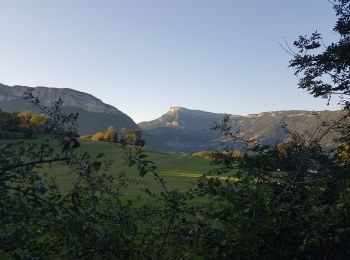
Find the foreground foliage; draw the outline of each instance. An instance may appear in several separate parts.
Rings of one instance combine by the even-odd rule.
[[[350,241],[350,192],[349,159],[343,156],[340,164],[339,154],[344,154],[344,146],[337,152],[325,153],[319,145],[319,138],[332,129],[337,129],[337,124],[322,125],[309,141],[296,133],[290,133],[290,141],[275,147],[264,147],[255,142],[247,145],[250,152],[236,157],[226,151],[212,155],[215,170],[200,178],[196,188],[182,192],[169,189],[154,165],[143,152],[142,146],[125,144],[125,159],[130,167],[136,167],[141,177],[151,173],[161,189],[160,194],[146,188],[145,193],[154,203],[138,206],[124,198],[118,190],[132,181],[122,174],[115,178],[103,173],[109,164],[101,154],[92,159],[89,154],[75,152],[79,145],[75,131],[76,115],[63,115],[59,112],[62,101],[58,101],[53,109],[43,108],[50,118],[52,133],[50,142],[38,144],[9,143],[1,146],[0,189],[1,196],[0,209],[0,253],[5,258],[54,258],[58,257],[83,259],[98,258],[132,259],[137,258],[163,259],[174,258],[269,258],[306,258],[345,259],[350,257],[349,245]],[[41,173],[40,169],[45,164],[52,164],[63,161],[76,177],[73,187],[69,192],[61,192],[53,181]],[[225,118],[217,127],[226,138],[236,138],[236,133],[232,133],[229,120]],[[223,181],[215,176],[232,172],[232,177]],[[60,144],[60,151],[49,146],[53,139]],[[29,98],[40,107],[40,102],[29,93]],[[193,203],[204,197],[203,203]]]
[[[320,124],[319,128],[307,139],[297,133],[289,132],[290,139],[284,143],[271,147],[260,146],[258,142],[247,142],[247,152],[234,157],[229,148],[212,156],[215,169],[199,179],[196,187],[186,191],[170,190],[156,167],[143,152],[140,136],[136,134],[133,143],[124,143],[126,161],[129,167],[137,167],[140,177],[151,174],[161,189],[160,194],[146,188],[145,193],[153,203],[138,206],[124,198],[119,190],[131,181],[124,173],[114,178],[103,172],[111,163],[104,160],[101,154],[93,158],[88,153],[78,153],[79,141],[75,130],[77,115],[62,115],[61,110],[62,100],[57,101],[52,109],[45,107],[29,92],[26,96],[47,115],[47,128],[51,136],[47,143],[10,143],[2,146],[0,152],[0,254],[2,258],[48,259],[55,258],[82,259],[245,259],[350,259],[350,173],[348,133],[349,117],[345,115],[337,121]],[[40,170],[43,165],[64,162],[71,170],[75,182],[70,192],[63,192]],[[333,131],[340,132],[339,148],[333,151],[324,151],[319,144],[322,139]],[[224,139],[238,140],[239,136],[233,131],[228,117],[215,126],[224,135]],[[342,0],[335,7],[341,20],[348,24],[349,1]],[[214,176],[229,173],[233,176],[223,181]],[[60,150],[54,149],[49,145],[53,141],[60,144]],[[203,198],[201,205],[192,202],[199,198]],[[340,70],[348,71],[347,62]],[[342,26],[342,31],[349,32],[348,27]],[[303,69],[314,65],[303,64]]]
[[[17,137],[32,138],[37,136],[35,135],[46,133],[47,131],[47,121],[48,119],[46,115],[42,114],[33,114],[27,111],[18,113],[14,112],[13,113],[0,110],[0,137],[4,136],[4,138],[19,138]]]

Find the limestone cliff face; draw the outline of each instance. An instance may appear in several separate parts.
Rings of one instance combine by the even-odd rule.
[[[105,113],[112,114],[119,114],[123,112],[110,105],[104,103],[99,99],[89,94],[71,89],[67,88],[55,88],[41,87],[37,87],[33,91],[34,95],[38,96],[41,102],[46,106],[51,106],[55,100],[56,101],[60,98],[64,100],[63,107],[78,107],[84,110],[91,112]],[[0,84],[0,101],[10,101],[22,99],[24,93],[29,88],[25,86],[14,86],[12,87]]]
[[[118,132],[121,128],[134,129],[139,128],[130,117],[111,105],[105,104],[99,99],[89,94],[71,89],[65,88],[36,87],[33,92],[45,106],[52,106],[54,102],[61,98],[64,102],[62,112],[65,113],[78,113],[78,133],[82,135],[89,134],[93,134],[99,131],[104,131],[110,126],[114,126]],[[24,92],[27,91],[28,87],[22,86],[15,86],[11,87],[0,83],[0,109],[12,112],[31,111],[35,113],[41,113],[38,109],[34,108],[30,103],[23,99]],[[168,151],[169,149],[166,145],[155,138],[147,132],[143,130],[143,137],[146,141],[146,145],[153,149]]]
[[[182,152],[191,152],[203,150],[221,149],[220,143],[227,140],[220,139],[220,133],[210,130],[214,122],[218,122],[224,118],[224,114],[214,113],[196,110],[192,110],[181,107],[171,107],[170,110],[157,119],[151,121],[138,123],[139,127],[146,130],[161,141],[165,143],[175,151]],[[230,114],[232,131],[234,132],[238,131],[241,137],[247,139],[257,139],[262,143],[268,145],[273,145],[277,142],[281,142],[287,138],[287,133],[284,128],[284,123],[287,124],[288,129],[301,134],[308,133],[313,133],[322,120],[335,120],[341,115],[342,111],[317,111],[318,118],[313,111],[307,111],[291,110],[289,111],[278,111],[264,112],[257,114],[251,114],[246,116],[234,115]],[[337,136],[332,134],[326,138],[322,144],[327,147],[334,145],[333,139]],[[235,147],[241,149],[240,145]]]

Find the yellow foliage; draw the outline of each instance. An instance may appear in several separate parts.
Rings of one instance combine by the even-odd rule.
[[[99,131],[93,135],[88,135],[80,136],[80,139],[83,140],[101,141],[103,141],[114,142],[115,134],[116,133],[114,128],[113,126],[109,126],[106,132]]]
[[[33,114],[35,115],[32,115],[30,119],[30,123],[33,127],[38,128],[42,127],[45,121],[48,117],[45,115],[39,115]]]
[[[95,141],[105,141],[105,133],[101,131],[98,132],[90,138],[92,139],[90,140]]]
[[[20,128],[23,129],[31,130],[35,132],[39,132],[43,130],[43,127],[45,122],[48,118],[49,117],[45,115],[33,114],[32,113],[28,111],[26,111],[18,113],[18,116],[20,120]]]
[[[30,121],[32,117],[32,113],[29,111],[26,111],[18,113],[18,115],[22,122],[28,124]]]
[[[212,152],[200,151],[198,152],[196,152],[191,155],[194,157],[199,157],[207,159],[212,159],[213,157]]]
[[[109,126],[105,134],[104,139],[106,141],[110,142],[114,142],[115,140],[114,141],[115,135],[115,128],[113,126]]]
[[[94,135],[86,135],[78,137],[82,140],[91,140],[93,136]]]
[[[28,111],[26,111],[18,113],[18,117],[20,118],[20,128],[23,129],[30,129],[30,122],[32,115],[32,113]]]
[[[242,158],[243,156],[242,152],[238,150],[235,150],[233,151],[231,156],[234,158]]]
[[[343,144],[339,149],[337,153],[337,159],[340,165],[348,164],[350,161],[350,145],[348,144]]]
[[[197,157],[199,157],[207,159],[213,159],[218,154],[212,151],[200,151],[192,154],[192,156]],[[224,151],[223,154],[226,157],[238,158],[242,158],[243,157],[243,153],[242,152],[238,150],[233,150],[235,151]]]

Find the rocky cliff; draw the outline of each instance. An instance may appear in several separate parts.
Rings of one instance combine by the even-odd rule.
[[[38,96],[41,102],[46,106],[50,106],[61,97],[64,101],[63,107],[78,107],[86,111],[93,112],[114,114],[118,114],[122,113],[119,110],[112,106],[104,103],[99,99],[89,94],[71,89],[67,88],[57,88],[39,87],[35,87],[33,92],[35,96]],[[24,86],[14,86],[12,87],[0,84],[0,101],[5,102],[17,100],[21,100],[23,96],[24,92],[28,91],[28,87]]]

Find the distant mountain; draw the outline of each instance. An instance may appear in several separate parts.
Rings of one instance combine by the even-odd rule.
[[[69,113],[79,113],[78,122],[78,133],[83,135],[96,133],[98,131],[102,131],[106,130],[108,126],[114,126],[118,132],[121,128],[134,129],[139,128],[135,122],[128,116],[116,108],[110,105],[104,103],[99,99],[89,94],[71,89],[67,88],[59,88],[35,87],[33,93],[36,97],[37,95],[44,106],[52,106],[54,102],[61,98],[64,100],[62,112]],[[30,103],[22,98],[24,93],[29,88],[25,86],[9,86],[0,84],[0,109],[12,112],[31,111],[40,112]],[[167,146],[145,131],[142,132],[147,145],[155,149],[168,150]]]
[[[78,124],[78,134],[92,134],[98,131],[105,131],[110,124],[119,130],[123,127],[130,129],[141,128],[147,145],[154,149],[176,152],[192,152],[200,150],[210,150],[220,147],[221,140],[218,132],[210,130],[214,123],[223,119],[224,114],[192,110],[181,107],[171,107],[169,111],[156,120],[141,123],[137,125],[131,118],[113,106],[104,103],[99,99],[89,94],[71,89],[65,88],[58,88],[36,87],[33,92],[45,106],[50,106],[59,98],[64,99],[63,112],[70,113],[79,113]],[[240,130],[240,134],[248,138],[253,137],[258,139],[265,144],[271,144],[284,140],[287,136],[282,126],[285,121],[289,128],[300,133],[309,132],[316,128],[318,121],[312,111],[281,111],[267,112],[245,116],[231,115],[233,130]],[[7,86],[0,83],[0,109],[8,111],[29,111],[38,112],[30,103],[23,99],[23,94],[29,87],[21,86]],[[340,117],[341,111],[319,111],[320,118],[328,121]],[[332,136],[325,140],[325,145],[332,145]]]
[[[159,118],[153,121],[143,122],[139,123],[139,126],[143,129],[149,130],[162,127],[169,128],[173,128],[200,131],[206,128],[215,121],[219,120],[223,118],[225,114],[221,114],[208,112],[197,110],[192,110],[181,107],[170,107],[170,110]]]
[[[35,87],[33,93],[38,96],[43,105],[48,106],[52,105],[56,101],[61,97],[64,101],[63,107],[78,107],[86,111],[93,112],[113,114],[124,114],[114,107],[110,105],[104,103],[99,99],[89,94],[71,89],[67,88],[57,88],[39,87]],[[25,91],[29,88],[25,86],[14,86],[12,87],[0,84],[0,102],[4,103],[15,100],[22,100],[23,95]],[[27,106],[29,104],[24,104]]]
[[[191,152],[201,150],[208,150],[219,147],[221,142],[219,133],[210,130],[214,123],[223,119],[224,114],[220,114],[188,109],[180,107],[171,107],[169,111],[158,119],[152,121],[139,123],[139,127],[146,130],[159,139],[171,147],[173,151],[182,152]],[[310,132],[314,130],[320,121],[315,117],[315,113],[310,111],[296,111],[281,111],[267,112],[245,116],[231,115],[232,125],[234,130],[239,130],[241,135],[247,138],[255,138],[264,144],[272,144],[282,141],[287,137],[286,132],[283,128],[283,121],[287,124],[289,129],[301,133]],[[341,111],[319,111],[320,118],[324,120],[330,120],[335,119],[341,115]],[[332,137],[328,137],[325,141],[324,145],[328,145],[332,143]]]
[[[172,151],[179,152],[190,152],[205,149],[215,142],[219,137],[219,134],[209,129],[215,121],[221,120],[224,116],[224,114],[218,114],[196,110],[191,110],[180,107],[171,107],[167,113],[155,120],[147,122],[142,122],[138,124],[140,128],[146,130],[171,147]]]

